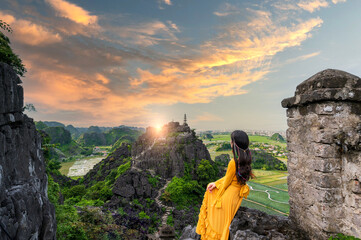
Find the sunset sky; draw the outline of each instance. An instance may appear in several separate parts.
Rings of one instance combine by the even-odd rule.
[[[12,42],[12,48],[22,59],[28,71],[22,79],[25,95],[25,103],[32,103],[38,111],[26,113],[36,121],[58,121],[80,127],[129,125],[142,127],[163,124],[172,120],[183,121],[183,114],[187,113],[189,125],[197,130],[248,129],[283,130],[287,129],[285,109],[281,107],[281,99],[293,96],[296,86],[312,75],[327,68],[335,68],[361,76],[361,0],[355,0],[248,0],[223,1],[219,0],[86,0],[0,0],[0,19],[11,25],[13,34],[6,33]]]

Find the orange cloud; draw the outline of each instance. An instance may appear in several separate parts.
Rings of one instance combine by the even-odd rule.
[[[243,88],[248,84],[263,79],[270,70],[269,65],[270,60],[278,53],[290,47],[298,46],[304,41],[311,36],[310,32],[315,28],[320,26],[323,21],[319,18],[314,18],[289,27],[282,26],[271,19],[271,15],[267,12],[261,11],[253,11],[254,18],[246,24],[236,23],[226,26],[215,39],[205,42],[198,51],[189,53],[188,59],[182,56],[159,62],[152,68],[137,68],[136,73],[125,79],[120,77],[116,81],[123,81],[121,93],[111,85],[117,77],[113,59],[124,60],[124,56],[112,55],[111,51],[103,53],[111,60],[103,69],[103,71],[90,72],[79,70],[75,71],[73,67],[57,64],[58,70],[44,69],[32,64],[30,79],[35,79],[25,97],[36,106],[40,104],[48,109],[53,109],[65,111],[75,110],[90,115],[81,123],[75,123],[83,125],[88,121],[103,125],[111,125],[129,122],[133,124],[146,125],[150,122],[152,114],[146,110],[147,106],[154,104],[170,105],[177,103],[207,103],[220,96],[231,96],[247,93]],[[132,30],[129,30],[124,37],[136,37],[130,34],[136,34],[148,37],[163,31],[167,32],[169,28],[163,23],[155,21],[148,24],[149,28],[136,27]],[[79,58],[90,60],[94,52],[82,49],[77,52]],[[211,119],[215,121],[221,121],[208,114],[204,113],[197,117],[194,121],[204,121]],[[108,50],[98,49],[102,52]]]
[[[87,11],[80,7],[72,3],[70,3],[64,0],[46,0],[46,2],[52,6],[54,10],[58,13],[58,15],[62,17],[67,18],[77,23],[84,25],[94,24],[98,22],[98,17],[94,15],[92,15]]]
[[[323,7],[327,7],[328,6],[328,2],[325,0],[301,0],[297,5],[301,8],[312,13],[313,12],[316,10],[318,10]]]
[[[163,0],[164,3],[168,5],[172,5],[172,4],[171,0]]]
[[[34,46],[41,44],[48,44],[57,43],[62,41],[62,37],[58,33],[54,33],[50,30],[40,25],[31,22],[27,20],[17,19],[13,15],[6,14],[0,11],[0,19],[1,19],[11,25],[12,29],[13,29],[14,39],[19,42]]]
[[[87,35],[94,26],[98,27],[98,18],[74,4],[59,0],[46,0],[57,12],[59,16],[72,20],[65,20],[69,25],[62,26],[63,19],[54,25],[53,29],[47,29],[51,24],[38,25],[27,20],[18,20],[10,15],[0,15],[2,19],[14,26],[15,41],[24,41],[33,45],[38,44],[37,48],[25,48],[21,50],[26,53],[23,58],[28,70],[24,84],[26,101],[34,104],[37,108],[50,116],[60,113],[79,113],[79,120],[68,119],[76,126],[87,126],[93,124],[113,126],[119,124],[148,125],[155,114],[148,111],[148,107],[155,104],[168,105],[179,103],[208,103],[220,96],[231,96],[248,93],[244,87],[250,83],[264,79],[271,70],[270,63],[273,57],[288,48],[301,45],[303,41],[311,37],[311,32],[322,24],[321,18],[313,18],[306,21],[294,20],[291,25],[283,24],[279,18],[266,11],[246,9],[248,18],[244,21],[231,23],[218,28],[218,35],[196,46],[187,46],[176,36],[180,31],[176,23],[171,21],[150,20],[144,23],[138,23],[125,26],[101,26],[102,34]],[[199,115],[194,121],[222,121],[206,112]],[[56,33],[60,28],[63,35],[70,34],[80,34],[75,38],[62,38]],[[44,48],[41,43],[58,43]],[[227,4],[223,12],[234,10]],[[305,59],[317,55],[315,53],[299,59]],[[33,37],[20,37],[26,34]],[[54,23],[60,18],[53,18]],[[31,28],[31,32],[24,31]]]

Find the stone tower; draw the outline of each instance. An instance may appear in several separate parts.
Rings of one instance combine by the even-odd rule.
[[[289,173],[288,184],[290,199],[290,217],[297,225],[308,233],[312,239],[326,239],[337,232],[361,238],[361,189],[360,185],[361,179],[361,78],[342,71],[330,69],[320,72],[298,85],[294,97],[282,100],[282,106],[287,109],[288,124],[287,137],[287,147],[289,152],[288,161],[288,169]]]
[[[187,118],[185,113],[184,116],[184,121],[183,125],[188,125],[187,122]]]

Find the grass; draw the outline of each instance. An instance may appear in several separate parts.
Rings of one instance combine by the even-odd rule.
[[[279,189],[282,189],[288,191],[288,187],[287,183],[281,183],[283,184],[279,184],[272,186]]]
[[[287,191],[287,187],[284,186],[285,185],[287,186],[287,180],[288,172],[286,171],[273,170],[271,171],[257,169],[253,169],[253,172],[256,176],[256,178],[251,180],[251,182],[253,182],[265,185],[274,187],[282,185],[283,187],[279,188]]]
[[[231,134],[226,134],[228,135],[213,135],[213,139],[210,141],[229,141],[231,140],[230,135]]]
[[[73,165],[75,163],[75,159],[74,161],[61,163],[61,168],[59,169],[60,173],[66,176],[68,175],[69,171],[69,170]]]
[[[288,192],[273,188],[269,186],[264,185],[252,182],[248,182],[248,185],[252,187],[255,190],[251,190],[250,195],[249,193],[248,199],[266,206],[272,209],[278,210],[286,215],[288,215],[289,211],[289,206],[288,202],[289,198]],[[268,195],[265,191],[268,190],[271,198],[277,201],[283,202],[285,203],[280,203],[273,201],[268,198]],[[260,191],[254,191],[256,190],[262,190]]]
[[[113,147],[111,146],[97,146],[99,149],[104,150],[109,150]]]
[[[268,136],[249,135],[249,138],[250,142],[257,142],[271,145],[275,145],[286,148],[285,147],[288,145],[284,142],[281,142],[270,139]]]
[[[259,210],[271,215],[280,215],[285,216],[285,214],[278,211],[274,209],[267,206],[261,204],[248,199],[243,199],[242,203],[241,204],[242,207],[245,207]]]

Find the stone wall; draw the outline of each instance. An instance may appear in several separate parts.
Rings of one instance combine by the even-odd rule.
[[[290,217],[299,227],[307,232],[312,239],[325,239],[332,234],[337,233],[361,237],[361,124],[361,79],[346,72],[330,69],[318,73],[297,86],[295,96],[282,101],[282,106],[287,109],[288,124],[287,137],[287,147],[289,152],[288,161],[288,169],[289,173],[288,184],[290,199]]]
[[[22,113],[23,103],[23,88],[19,85],[21,81],[11,67],[5,63],[0,63],[0,239],[30,239],[34,240],[39,239],[55,239],[56,227],[55,212],[54,206],[49,202],[47,195],[47,176],[45,172],[44,158],[41,149],[41,137],[37,132],[33,120]]]

